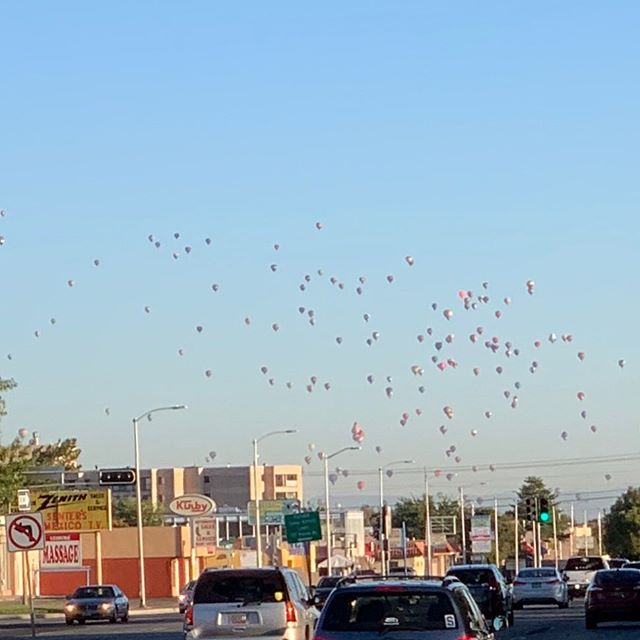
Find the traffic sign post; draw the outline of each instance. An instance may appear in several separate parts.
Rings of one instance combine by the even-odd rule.
[[[308,542],[322,539],[322,534],[321,529],[319,512],[315,511],[309,511],[289,515],[285,515],[285,523],[287,539],[288,543],[293,543]]]
[[[13,552],[37,550],[43,550],[45,545],[43,517],[41,513],[19,513],[6,516],[6,528],[7,548],[9,552]]]
[[[7,515],[5,521],[7,544],[7,550],[13,553],[22,552],[26,589],[29,602],[32,638],[36,638],[35,616],[33,603],[32,586],[32,574],[31,565],[28,555],[28,551],[44,549],[45,542],[43,518],[41,513],[19,513]]]
[[[20,489],[17,491],[18,507],[19,512],[29,512],[31,509],[31,500],[30,493],[29,489]]]

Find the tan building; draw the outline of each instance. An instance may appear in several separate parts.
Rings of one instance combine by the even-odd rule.
[[[253,485],[253,466],[199,467],[190,467],[141,469],[139,478],[142,499],[167,510],[169,504],[174,497],[190,493],[203,494],[213,499],[219,507],[227,507],[245,510],[249,501],[255,499],[256,492]],[[258,465],[258,491],[262,500],[298,499],[302,502],[303,498],[302,466],[298,465]],[[72,472],[65,474],[65,485],[79,487],[98,484],[98,470]],[[113,497],[135,497],[135,485],[112,486]]]

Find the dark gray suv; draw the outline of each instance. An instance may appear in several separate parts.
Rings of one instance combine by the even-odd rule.
[[[340,582],[327,599],[317,626],[314,640],[361,640],[375,636],[380,637],[387,632],[400,632],[402,640],[457,640],[471,636],[480,640],[493,640],[494,636],[468,589],[459,580],[447,578],[434,580],[422,579],[399,579]]]

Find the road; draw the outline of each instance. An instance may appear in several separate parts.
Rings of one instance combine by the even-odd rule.
[[[514,627],[497,634],[497,640],[636,640],[640,637],[640,623],[606,624],[594,631],[587,631],[584,626],[582,602],[576,600],[568,610],[561,610],[551,607],[528,608],[517,612]],[[128,640],[182,640],[182,618],[177,614],[141,616],[131,620],[128,624],[88,623],[82,627],[77,625],[66,627],[63,621],[51,620],[39,621],[36,637],[48,640]],[[0,637],[15,640],[26,640],[32,637],[27,622],[12,622],[0,621]]]

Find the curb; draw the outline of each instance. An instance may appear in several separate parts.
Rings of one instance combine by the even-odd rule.
[[[156,615],[175,614],[181,615],[177,608],[155,608],[151,609],[132,609],[129,613],[130,618]],[[28,621],[30,620],[30,614],[2,614],[0,617],[0,621],[9,621],[13,620]],[[61,611],[60,613],[53,613],[35,614],[35,620],[63,620],[64,615]]]

